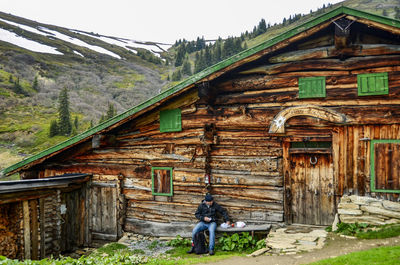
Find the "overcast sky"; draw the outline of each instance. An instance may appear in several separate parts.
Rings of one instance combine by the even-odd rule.
[[[77,0],[0,0],[0,11],[23,17],[44,23],[101,34],[127,38],[144,41],[155,41],[167,43],[173,43],[179,39],[195,40],[199,36],[203,36],[207,39],[215,39],[220,36],[224,38],[231,36],[239,36],[241,32],[250,31],[263,18],[272,24],[281,22],[284,17],[298,13],[306,14],[311,10],[315,10],[325,4],[342,2],[337,0],[206,0]]]

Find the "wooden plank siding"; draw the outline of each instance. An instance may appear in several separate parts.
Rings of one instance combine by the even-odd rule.
[[[399,194],[380,192],[371,194],[370,178],[371,174],[370,169],[371,164],[370,155],[370,139],[388,139],[399,140],[400,136],[399,132],[400,128],[400,124],[393,124],[391,125],[363,125],[339,127],[334,130],[336,130],[335,137],[340,144],[334,146],[334,152],[339,153],[339,164],[336,168],[338,169],[335,174],[335,178],[337,182],[337,196],[340,196],[344,194],[354,194],[362,196],[371,196],[395,201],[399,198]],[[347,144],[351,137],[352,142],[358,144]],[[351,162],[345,158],[349,157],[353,158]],[[396,164],[391,165],[396,169]],[[340,161],[344,162],[340,165]],[[391,176],[396,176],[397,173]]]

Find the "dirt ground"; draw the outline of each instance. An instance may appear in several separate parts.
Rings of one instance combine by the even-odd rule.
[[[263,255],[256,257],[235,257],[212,263],[208,263],[206,264],[223,265],[227,264],[232,265],[246,265],[253,264],[260,265],[264,264],[273,265],[283,265],[302,264],[306,264],[320,260],[339,256],[354,252],[382,246],[391,246],[400,245],[400,236],[392,238],[384,239],[363,240],[357,239],[352,239],[340,237],[336,235],[329,235],[325,246],[321,249],[310,252],[308,252],[291,255],[271,256]]]

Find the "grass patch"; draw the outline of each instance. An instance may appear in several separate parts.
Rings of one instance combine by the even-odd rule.
[[[387,225],[380,227],[377,229],[369,229],[366,231],[360,232],[356,234],[357,238],[364,239],[381,239],[399,236],[400,234],[400,224],[397,224],[393,225]]]
[[[362,239],[381,239],[399,236],[400,234],[400,224],[391,224],[380,226],[374,226],[363,223],[339,223],[338,226],[338,230],[335,231],[335,233],[352,236]],[[326,229],[328,232],[332,232],[332,228],[331,226]]]
[[[124,244],[117,243],[113,242],[115,243],[111,243],[104,245],[104,246],[97,249],[96,252],[102,254],[102,253],[106,253],[106,254],[110,255],[114,254],[115,251],[127,249],[127,246],[123,245]]]
[[[221,251],[216,251],[214,256],[210,256],[207,254],[198,255],[194,254],[189,254],[185,253],[189,250],[189,247],[178,247],[166,252],[170,255],[170,259],[155,259],[148,262],[147,264],[152,265],[176,265],[174,264],[181,265],[191,264],[204,263],[210,263],[237,256],[244,256],[246,253],[229,252]]]
[[[136,249],[132,250],[132,253],[138,255],[144,255],[145,253],[145,251],[141,249]]]
[[[145,77],[142,75],[138,74],[134,72],[132,72],[125,76],[124,76],[123,80],[119,82],[115,82],[114,84],[117,88],[122,89],[128,89],[134,87],[135,87],[136,82],[142,81],[141,82],[145,81]]]
[[[14,151],[31,155],[49,148],[63,141],[67,140],[70,136],[61,136],[49,137],[49,129],[51,120],[57,119],[58,115],[54,110],[48,108],[37,106],[34,107],[25,105],[19,105],[12,109],[6,111],[5,115],[0,115],[0,142],[6,144],[15,144]],[[82,122],[83,118],[83,114],[71,113],[72,120],[77,116],[80,122],[78,130],[78,133],[85,131],[89,126],[88,122]],[[0,165],[1,166],[5,167],[14,164],[12,163],[4,163]],[[17,162],[23,158],[19,156],[19,160],[13,162]]]
[[[154,240],[148,247],[150,250],[154,250],[159,244],[160,243],[156,240]]]
[[[0,170],[9,166],[13,164],[18,162],[18,161],[22,160],[22,157],[4,148],[0,148]],[[6,180],[10,180],[12,179],[8,179]]]
[[[340,265],[344,264],[351,265],[367,264],[386,265],[394,265],[400,263],[400,246],[395,246],[393,247],[384,247],[376,248],[365,251],[356,252],[334,258],[323,260],[316,262],[310,264],[317,265]]]

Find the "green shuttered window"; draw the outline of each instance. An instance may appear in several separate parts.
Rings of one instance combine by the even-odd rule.
[[[388,73],[372,73],[370,74],[360,74],[357,76],[358,88],[358,95],[360,96],[377,95],[384,95],[389,93],[388,78]]]
[[[152,167],[152,195],[172,196],[173,194],[173,184],[172,186],[173,180],[173,168],[171,167]]]
[[[181,110],[179,109],[174,109],[170,110],[164,110],[160,112],[160,132],[173,132],[180,131],[182,130],[181,121]]]
[[[371,140],[370,153],[371,158],[370,162],[371,178],[371,192],[400,193],[400,140]]]
[[[299,98],[313,98],[326,97],[325,78],[326,77],[308,77],[306,78],[299,78]]]

